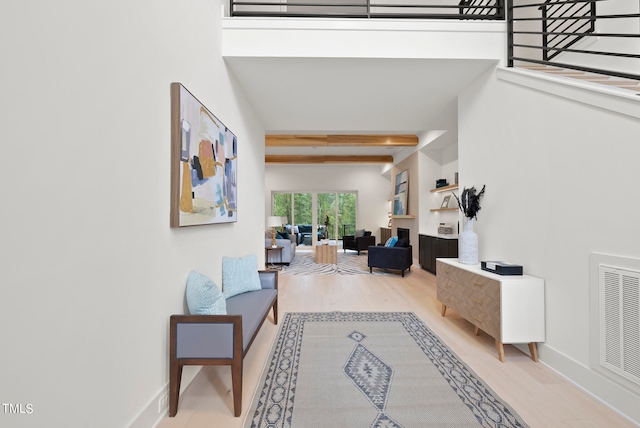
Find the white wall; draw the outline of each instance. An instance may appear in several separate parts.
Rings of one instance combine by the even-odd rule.
[[[437,233],[440,222],[454,226],[454,233],[457,233],[457,226],[459,218],[459,211],[430,212],[430,209],[441,208],[443,199],[447,195],[452,196],[447,207],[456,207],[457,203],[451,191],[434,193],[429,191],[435,188],[437,179],[445,178],[450,185],[455,184],[455,174],[458,170],[458,145],[456,141],[438,150],[428,150],[428,146],[419,156],[420,166],[420,210],[419,233],[432,235]],[[453,191],[457,195],[458,191]]]
[[[220,52],[220,2],[204,0],[169,1],[157,0],[94,2],[66,0],[57,1],[5,2],[0,7],[0,50],[2,54],[2,78],[0,82],[0,125],[4,155],[0,157],[2,217],[0,324],[3,328],[0,361],[1,403],[32,404],[32,414],[10,415],[0,411],[0,427],[124,427],[140,416],[137,426],[150,426],[158,419],[156,398],[168,383],[168,316],[184,312],[184,283],[190,268],[206,273],[220,283],[221,257],[256,253],[262,261],[264,130],[225,68]],[[171,230],[169,226],[170,144],[170,84],[173,80],[182,82],[238,136],[238,223]],[[194,371],[186,371],[187,384]]]
[[[589,368],[589,256],[592,251],[640,259],[640,224],[635,219],[640,206],[634,187],[638,180],[640,119],[497,80],[490,71],[459,97],[459,162],[461,186],[487,185],[475,229],[479,236],[481,260],[503,260],[523,264],[525,273],[544,278],[546,294],[546,342],[539,347],[541,360],[639,422],[638,396],[612,384]]]
[[[284,165],[270,164],[265,167],[265,197],[264,201],[266,212],[271,213],[271,191],[358,191],[357,227],[372,231],[377,237],[376,241],[380,241],[380,227],[386,227],[388,222],[390,187],[389,181],[381,175],[381,165]]]

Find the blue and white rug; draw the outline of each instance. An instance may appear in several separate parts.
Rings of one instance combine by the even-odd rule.
[[[244,424],[244,428],[377,427],[381,428],[438,427],[527,427],[524,421],[467,367],[415,314],[406,312],[330,312],[326,313],[286,313],[283,319]]]
[[[354,251],[349,250],[346,252],[340,249],[337,255],[337,264],[319,264],[315,263],[315,251],[302,251],[298,250],[289,266],[283,266],[281,275],[365,275],[388,275],[392,274],[399,275],[400,270],[391,270],[375,268],[370,274],[368,263],[368,256],[366,252],[359,255]]]

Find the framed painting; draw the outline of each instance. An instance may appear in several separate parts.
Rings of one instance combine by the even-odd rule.
[[[181,84],[173,82],[171,86],[171,199],[170,227],[178,227],[233,222],[237,221],[237,138],[230,130]]]
[[[408,215],[407,208],[408,182],[408,171],[406,170],[396,175],[395,180],[394,202],[393,207],[393,215]]]

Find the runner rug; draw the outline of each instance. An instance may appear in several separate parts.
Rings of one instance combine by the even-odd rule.
[[[525,422],[446,346],[415,314],[407,312],[329,312],[325,313],[285,313],[243,427],[305,428],[316,427],[386,427],[526,427]]]

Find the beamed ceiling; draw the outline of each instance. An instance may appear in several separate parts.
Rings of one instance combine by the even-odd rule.
[[[341,155],[315,154],[269,154],[265,156],[266,163],[295,164],[376,163],[393,163],[393,156],[389,154],[371,154],[374,149],[392,149],[406,147],[417,146],[419,138],[415,135],[311,135],[280,134],[278,135],[266,135],[264,145],[268,148],[276,147],[285,148],[314,148],[335,149],[341,147],[354,147],[358,149],[363,149],[370,154]]]

